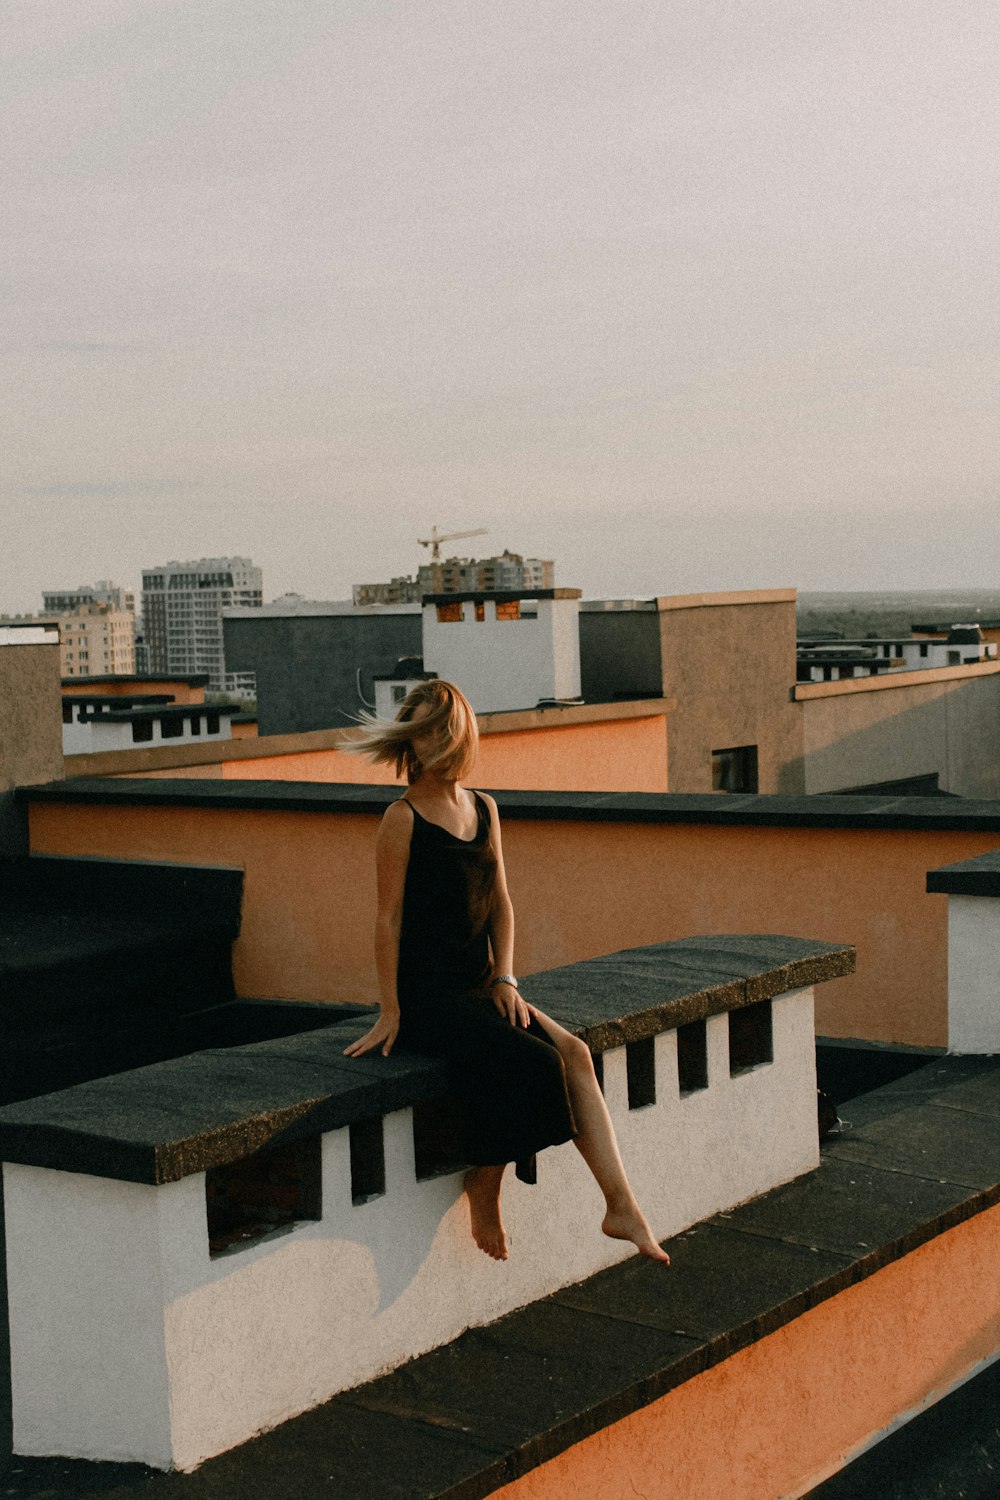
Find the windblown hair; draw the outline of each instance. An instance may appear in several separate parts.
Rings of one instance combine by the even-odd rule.
[[[357,737],[342,744],[344,751],[367,754],[373,762],[394,765],[397,777],[404,774],[409,784],[413,784],[424,769],[432,770],[446,777],[461,780],[471,772],[478,751],[478,727],[474,711],[459,687],[441,679],[430,679],[419,684],[403,700],[393,721],[366,712],[359,715],[360,731]],[[418,726],[421,739],[427,742],[419,759],[412,744],[413,732]],[[412,722],[414,712],[424,704],[428,709],[415,726]]]

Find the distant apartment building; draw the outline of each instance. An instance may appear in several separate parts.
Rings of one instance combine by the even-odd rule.
[[[260,608],[263,602],[261,570],[245,557],[222,557],[183,562],[175,561],[143,571],[142,604],[144,644],[148,653],[147,670],[154,673],[207,674],[209,692],[224,693],[246,700],[254,698],[256,686],[253,672],[229,672],[226,668],[221,612],[228,607]]]
[[[530,558],[505,550],[501,555],[483,559],[453,558],[432,561],[420,567],[415,579],[409,576],[396,577],[386,583],[357,584],[352,586],[352,602],[358,606],[412,603],[420,603],[425,595],[445,593],[520,592],[554,588],[554,561]]]
[[[44,616],[57,622],[60,628],[61,672],[63,677],[78,677],[131,675],[135,670],[135,616],[132,610],[117,609],[108,603],[80,603],[75,611]]]
[[[43,591],[44,610],[36,616],[19,616],[20,620],[59,627],[60,671],[63,678],[131,675],[135,670],[135,621],[133,593],[105,580],[95,585],[60,591]]]
[[[418,581],[409,576],[399,576],[385,582],[352,585],[352,603],[358,607],[385,605],[419,603],[421,598],[421,587]]]
[[[75,589],[43,591],[43,613],[47,615],[71,613],[86,604],[102,604],[120,612],[135,614],[135,598],[134,591],[120,587],[110,580],[98,580],[94,585],[82,585]]]

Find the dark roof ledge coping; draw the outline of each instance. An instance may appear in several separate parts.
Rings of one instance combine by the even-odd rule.
[[[0,1160],[148,1184],[161,1184],[239,1159],[267,1145],[331,1131],[442,1095],[446,1087],[446,1067],[441,1061],[397,1050],[388,1057],[344,1058],[343,1049],[369,1027],[365,1015],[314,1030],[240,1047],[209,1050],[87,1083],[0,1109]],[[854,948],[793,937],[742,935],[698,937],[633,949],[538,974],[530,979],[530,998],[600,1051],[854,971]]]
[[[927,892],[984,897],[1000,897],[1000,850],[988,852],[973,858],[929,871],[926,880]]]
[[[870,828],[874,830],[942,830],[995,832],[1000,838],[1000,801],[892,795],[817,794],[797,796],[743,794],[623,793],[497,790],[495,794],[505,819],[821,828]],[[94,776],[73,778],[17,789],[23,801],[97,805],[229,808],[240,810],[381,814],[401,793],[401,787],[386,785],[176,778],[156,779]]]

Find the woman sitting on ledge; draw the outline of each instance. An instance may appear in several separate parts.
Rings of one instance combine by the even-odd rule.
[[[405,698],[394,721],[365,720],[361,738],[349,746],[405,773],[410,789],[385,812],[376,841],[378,901],[375,942],[381,1013],[374,1026],[345,1052],[356,1057],[378,1048],[386,1057],[394,1045],[446,1059],[464,1122],[463,1156],[472,1166],[465,1179],[473,1237],[483,1251],[499,1261],[509,1256],[500,1210],[500,1191],[506,1164],[513,1160],[522,1179],[534,1182],[534,1152],[572,1138],[605,1197],[604,1234],[633,1242],[641,1254],[667,1264],[629,1185],[588,1046],[523,999],[513,972],[514,918],[504,872],[499,819],[494,799],[459,784],[475,763],[479,736],[474,711],[458,688],[439,679],[421,683]]]

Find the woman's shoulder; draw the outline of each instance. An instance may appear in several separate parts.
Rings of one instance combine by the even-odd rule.
[[[498,826],[499,821],[499,813],[495,799],[490,794],[473,789],[472,794],[476,802],[485,812],[492,827]]]
[[[379,829],[379,838],[397,841],[408,841],[414,825],[414,817],[415,809],[404,795],[389,805],[384,812]]]

